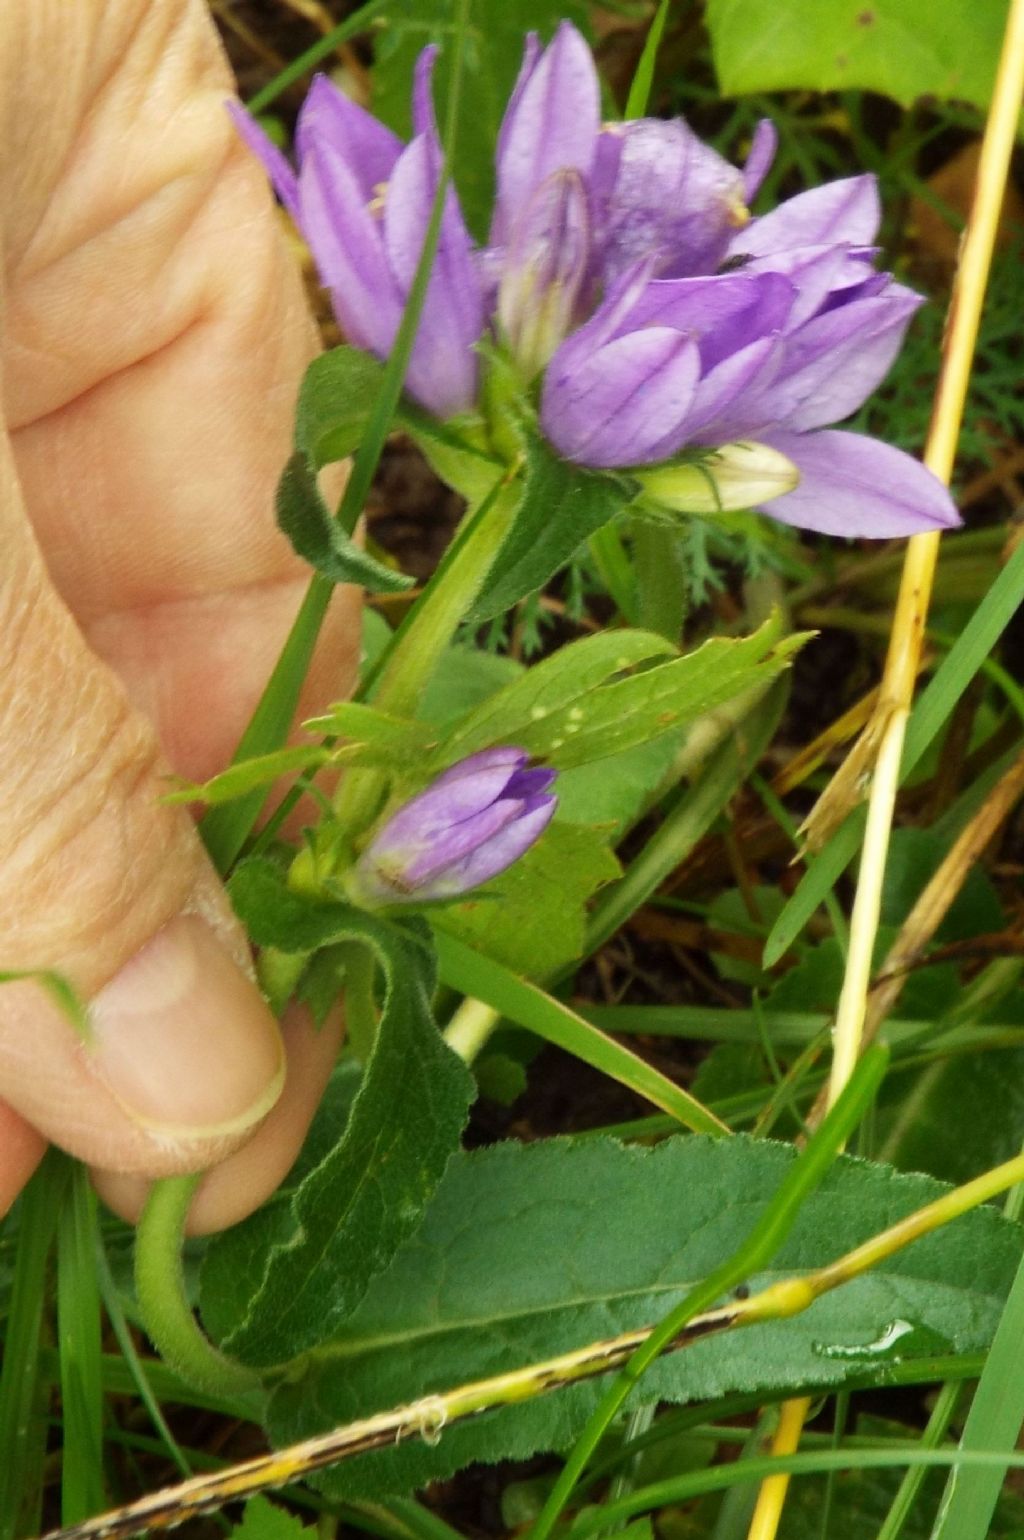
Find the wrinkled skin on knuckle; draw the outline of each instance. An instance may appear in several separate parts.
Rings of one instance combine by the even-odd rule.
[[[19,563],[15,582],[0,582],[0,633],[9,664],[0,671],[0,738],[7,746],[0,789],[0,968],[58,968],[88,993],[96,989],[114,967],[182,906],[199,875],[201,856],[186,816],[161,802],[167,790],[166,772],[151,728],[130,708],[118,681],[89,655],[69,618],[48,592],[37,564]]]

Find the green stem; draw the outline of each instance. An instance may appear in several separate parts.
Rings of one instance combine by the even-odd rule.
[[[374,706],[399,717],[413,712],[444,651],[474,603],[510,529],[521,498],[521,484],[511,472],[497,481],[465,526],[436,580],[427,587],[398,636],[374,694]]]
[[[213,1346],[199,1328],[187,1297],[182,1252],[185,1220],[200,1174],[165,1179],[154,1184],[138,1226],[135,1250],[135,1280],[138,1299],[146,1330],[167,1366],[200,1390],[239,1399],[257,1413],[263,1404],[262,1382],[254,1371],[226,1357]]]
[[[413,716],[425,688],[457,630],[471,608],[510,529],[519,501],[520,483],[509,475],[498,480],[480,506],[467,518],[449,554],[395,636],[373,694],[373,705],[396,716]],[[377,812],[387,779],[379,770],[350,771],[343,781],[335,801],[339,819],[355,834],[365,827]]]

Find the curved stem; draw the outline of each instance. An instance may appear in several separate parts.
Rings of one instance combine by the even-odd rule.
[[[199,1327],[187,1298],[181,1251],[186,1215],[201,1173],[161,1180],[154,1183],[138,1226],[135,1250],[135,1283],[145,1328],[168,1367],[195,1387],[220,1396],[231,1396],[255,1408],[263,1401],[262,1379],[252,1370],[226,1357],[210,1343]]]

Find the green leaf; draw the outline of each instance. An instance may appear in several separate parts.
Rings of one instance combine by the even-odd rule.
[[[370,747],[387,756],[420,755],[436,743],[437,732],[429,725],[388,714],[364,703],[345,701],[334,704],[322,715],[303,724],[308,730],[334,736],[349,744]]]
[[[482,418],[475,416],[456,417],[443,424],[405,398],[400,406],[399,421],[402,428],[413,440],[437,475],[472,505],[481,503],[504,472],[506,466],[489,450],[486,427]]]
[[[587,901],[596,890],[619,875],[619,864],[596,830],[555,821],[523,857],[496,879],[492,887],[482,888],[464,902],[438,909],[430,916],[436,928],[458,938],[510,969],[540,978],[556,971],[583,954]]]
[[[850,1470],[835,1475],[830,1483],[821,1477],[806,1478],[792,1483],[787,1498],[780,1540],[823,1540],[823,1535],[840,1537],[844,1540],[880,1540],[888,1513],[901,1484],[902,1473],[898,1470],[861,1469],[856,1462],[856,1453],[850,1452]],[[925,1471],[921,1488],[905,1522],[899,1531],[899,1540],[932,1540],[933,1524],[942,1494],[945,1473],[940,1470]],[[985,1532],[986,1540],[1020,1540],[1024,1532],[1024,1500],[1009,1490],[1001,1498],[990,1529]],[[874,1424],[874,1420],[863,1416],[857,1418],[857,1434],[862,1435],[883,1431],[890,1438],[919,1438],[921,1429],[898,1424]],[[831,1487],[832,1497],[828,1531],[822,1531],[826,1485]],[[964,1540],[962,1533],[956,1531],[956,1540]]]
[[[906,828],[894,831],[886,864],[880,923],[897,927],[901,924],[948,852],[949,842],[934,830]],[[1002,907],[992,883],[982,870],[974,868],[969,871],[945,918],[934,935],[937,944],[959,941],[999,930],[1005,922]]]
[[[664,781],[679,750],[679,742],[673,735],[667,734],[589,765],[563,771],[559,776],[557,786],[559,801],[557,816],[571,822],[581,823],[587,820],[607,828],[615,840],[637,819]]]
[[[415,921],[402,927],[336,905],[307,902],[287,889],[282,874],[269,861],[254,860],[241,864],[231,882],[231,898],[253,941],[292,952],[310,951],[341,941],[361,943],[374,953],[387,984],[373,1050],[343,1136],[286,1201],[271,1206],[212,1242],[202,1269],[202,1302],[208,1327],[233,1355],[259,1367],[287,1361],[323,1340],[352,1312],[372,1281],[417,1226],[458,1141],[473,1092],[472,1077],[439,1036],[431,1011],[435,968],[425,926]]]
[[[383,379],[383,365],[369,354],[346,344],[321,354],[309,365],[300,388],[295,427],[295,445],[317,469],[346,457],[359,447]]]
[[[172,804],[201,801],[210,806],[217,806],[249,794],[254,789],[271,783],[282,776],[296,772],[304,773],[322,766],[333,758],[332,750],[308,742],[239,761],[204,783],[188,783],[170,792],[163,800]]]
[[[360,584],[370,592],[393,593],[403,591],[412,585],[412,579],[383,565],[358,547],[342,525],[330,512],[317,488],[315,474],[303,452],[297,451],[289,459],[279,481],[276,497],[277,522],[297,553],[319,572],[334,582]]]
[[[1024,1048],[1009,1048],[998,1051],[959,1054],[908,1072],[895,1067],[880,1097],[875,1116],[875,1152],[901,1169],[927,1172],[947,1181],[964,1182],[1013,1157],[1024,1142]],[[955,974],[947,993],[947,1000],[955,999],[958,984]]]
[[[790,0],[783,6],[772,0],[709,0],[707,12],[715,65],[722,91],[728,95],[796,88],[827,91],[855,88],[879,91],[906,107],[923,97],[969,102],[984,108],[990,99],[1008,8],[1004,0],[990,0],[974,6],[952,4],[937,7],[929,0],[828,0]]]
[[[561,648],[529,670],[519,672],[516,678],[463,718],[448,735],[434,762],[437,769],[499,742],[520,742],[526,733],[537,728],[537,724],[572,707],[611,678],[652,659],[678,656],[676,648],[656,634],[634,630],[600,632]]]
[[[558,768],[569,768],[599,760],[670,733],[755,686],[766,685],[781,673],[803,641],[803,636],[781,638],[778,618],[767,621],[755,634],[742,639],[712,638],[693,652],[603,686],[575,704],[547,712],[517,734],[516,741],[531,754]]]
[[[306,1376],[275,1391],[269,1409],[271,1437],[284,1443],[429,1393],[525,1365],[659,1319],[746,1238],[796,1157],[792,1147],[753,1139],[670,1138],[653,1149],[625,1147],[605,1138],[501,1145],[454,1159],[422,1226],[342,1329],[311,1358]],[[991,1209],[980,1209],[906,1250],[787,1321],[705,1339],[654,1364],[637,1389],[638,1400],[688,1402],[739,1391],[771,1393],[839,1385],[869,1370],[883,1383],[887,1368],[936,1351],[976,1351],[990,1341],[1022,1251],[1021,1231]],[[443,1432],[437,1446],[405,1445],[347,1463],[321,1479],[333,1497],[378,1496],[442,1478],[472,1460],[520,1459],[569,1445],[605,1387],[600,1381],[571,1387]],[[750,1280],[754,1286],[824,1263],[938,1195],[941,1184],[842,1156],[802,1208],[770,1271]]]
[[[507,611],[522,598],[542,587],[569,559],[577,548],[617,513],[631,497],[622,482],[609,473],[590,472],[557,457],[541,438],[531,435],[527,445],[522,498],[512,528],[491,569],[485,585],[468,618],[475,625]]]
[[[517,0],[516,5],[476,5],[468,32],[462,99],[463,122],[472,125],[472,131],[461,133],[454,169],[463,208],[474,234],[481,240],[485,239],[493,192],[493,158],[498,129],[522,59],[524,33],[535,29],[547,43],[561,18],[571,19],[585,34],[589,34],[589,9],[584,0]],[[443,115],[450,79],[449,41],[457,0],[416,0],[416,5],[392,6],[376,39],[372,105],[375,113],[404,139],[411,133],[410,106],[413,69],[420,51],[430,40],[443,44],[435,75],[435,94],[439,114]]]
[[[289,1513],[263,1496],[255,1496],[246,1503],[240,1523],[230,1529],[230,1540],[305,1540],[316,1535],[316,1530],[303,1524],[299,1518]]]
[[[436,670],[423,693],[416,716],[425,722],[446,727],[492,696],[500,689],[525,674],[524,666],[517,660],[503,654],[486,652],[473,647],[454,644],[443,653]]]

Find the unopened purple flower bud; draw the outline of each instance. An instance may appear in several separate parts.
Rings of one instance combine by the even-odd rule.
[[[574,323],[581,288],[589,263],[589,225],[586,190],[580,173],[570,169],[553,173],[537,188],[515,226],[498,293],[497,312],[500,327],[526,378],[530,378],[543,369]]]
[[[527,768],[528,753],[516,747],[497,747],[469,756],[446,771],[424,791],[400,808],[381,828],[361,856],[352,875],[353,897],[372,905],[416,903],[456,897],[486,883],[516,861],[538,839],[553,815],[558,800],[549,790],[557,772],[542,768]]]

